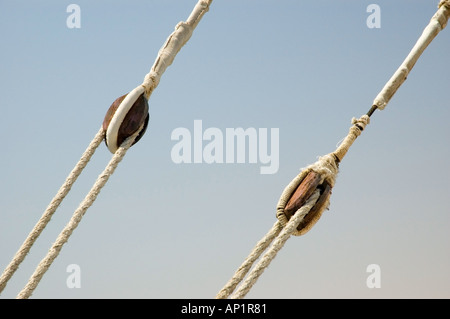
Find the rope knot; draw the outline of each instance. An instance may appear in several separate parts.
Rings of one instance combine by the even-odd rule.
[[[348,150],[353,143],[356,139],[370,122],[370,118],[367,114],[362,116],[358,119],[352,117],[352,126],[350,127],[348,135],[344,139],[343,141],[333,153],[337,161],[340,162],[346,154]]]
[[[359,130],[359,134],[357,133],[359,136],[360,134],[370,122],[370,117],[367,115],[363,115],[362,117],[358,119],[354,118],[353,117],[351,123],[356,126]]]

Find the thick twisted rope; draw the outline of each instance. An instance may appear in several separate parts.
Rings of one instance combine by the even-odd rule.
[[[233,299],[243,299],[256,282],[260,276],[269,265],[271,261],[275,258],[278,252],[284,245],[291,235],[296,231],[298,226],[318,200],[320,193],[317,189],[312,196],[308,200],[295,214],[289,221],[275,239],[270,247],[262,257],[236,291],[231,297]]]
[[[229,297],[232,293],[240,282],[241,282],[255,262],[279,234],[283,228],[283,227],[279,221],[276,221],[272,228],[269,231],[256,245],[249,255],[245,260],[242,265],[238,268],[233,276],[219,292],[216,296],[217,299],[224,299]]]
[[[115,170],[138,135],[140,131],[139,131],[127,139],[114,154],[102,173],[98,177],[96,181],[91,189],[72,216],[69,222],[63,229],[50,249],[44,259],[43,258],[35,270],[35,271],[22,291],[18,294],[17,299],[22,299],[29,298],[35,289],[45,273],[59,254],[63,246],[68,240],[74,229],[78,226],[87,210],[95,201],[101,190]]]
[[[43,214],[17,252],[10,263],[5,269],[0,278],[0,293],[1,293],[10,279],[18,268],[20,264],[25,258],[34,243],[48,223],[54,213],[70,190],[73,185],[91,158],[95,151],[102,141],[104,137],[104,132],[102,128],[100,129],[66,179],[55,196],[52,200]]]
[[[317,201],[319,197],[319,191],[316,191],[308,200],[306,204],[296,212],[286,225],[282,226],[280,221],[277,221],[269,231],[256,245],[244,262],[238,269],[233,276],[219,292],[216,296],[217,299],[224,299],[230,296],[239,283],[243,282],[231,297],[234,299],[241,299],[246,295],[270,263],[276,256],[278,252],[284,245],[291,235],[295,233],[298,226]],[[250,269],[255,262],[268,247],[270,247],[248,275],[244,281],[243,280]]]

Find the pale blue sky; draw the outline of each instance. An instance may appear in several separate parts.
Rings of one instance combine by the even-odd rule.
[[[347,134],[351,119],[366,113],[377,94],[406,56],[437,9],[437,1],[402,0],[356,1],[259,1],[215,0],[188,42],[165,73],[149,102],[150,124],[142,141],[132,147],[33,294],[34,298],[213,298],[275,221],[275,210],[279,195],[299,170],[335,149],[337,143]],[[371,123],[343,159],[329,208],[312,230],[303,237],[292,237],[246,297],[250,298],[450,298],[450,235],[450,194],[448,162],[450,145],[447,54],[450,50],[450,30],[445,30],[432,42],[385,110],[374,113]],[[0,163],[0,267],[3,271],[96,133],[111,102],[140,84],[152,65],[161,46],[179,21],[187,20],[196,0],[148,1],[0,1],[0,97],[2,144]],[[279,169],[276,174],[260,175],[260,164],[175,164],[171,157],[173,130],[182,127],[194,131],[194,120],[202,120],[203,128],[279,128]],[[0,297],[13,298],[20,291],[112,155],[103,143]],[[67,6],[73,2],[81,7],[81,29],[66,28]],[[381,7],[381,29],[368,29],[366,7],[373,2]],[[368,289],[366,266],[377,263],[381,268],[381,288]],[[81,267],[81,288],[68,289],[66,268],[73,263]]]

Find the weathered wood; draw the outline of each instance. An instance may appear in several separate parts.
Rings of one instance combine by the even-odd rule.
[[[317,173],[311,170],[307,175],[302,181],[290,198],[284,209],[285,214],[288,219],[295,214],[296,211],[303,206],[310,196],[311,196],[318,186],[321,178],[320,174]]]
[[[297,228],[299,231],[304,228],[314,220],[321,216],[316,216],[319,214],[325,209],[324,204],[325,206],[328,200],[331,195],[331,190],[332,188],[330,184],[328,184],[325,180],[324,184],[320,185],[319,188],[323,188],[321,191],[320,195],[316,203],[313,207],[303,219],[299,224]]]

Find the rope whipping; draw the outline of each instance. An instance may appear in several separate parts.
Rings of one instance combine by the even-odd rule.
[[[73,215],[70,221],[61,232],[45,257],[39,264],[23,290],[18,294],[17,298],[29,298],[43,276],[59,253],[62,247],[67,241],[75,228],[77,227],[86,211],[96,199],[101,189],[112,175],[129,148],[140,139],[146,128],[149,114],[144,111],[144,116],[132,133],[128,133],[123,142],[114,145],[119,139],[120,135],[127,131],[127,126],[125,122],[135,120],[138,113],[137,109],[142,112],[142,107],[136,107],[140,98],[145,96],[145,103],[140,105],[146,104],[151,94],[157,86],[163,73],[172,63],[176,55],[187,42],[203,16],[209,9],[212,0],[199,0],[187,20],[176,25],[175,30],[168,38],[158,53],[157,57],[150,71],[145,77],[143,83],[125,96],[117,99],[111,107],[113,113],[105,129],[106,116],[102,126],[51,202],[39,220],[0,277],[0,293],[5,289],[6,285],[28,253],[34,243],[48,223],[56,210],[70,190],[72,186],[85,167],[103,139],[113,154],[111,159]],[[112,138],[114,142],[110,148]],[[113,105],[120,100],[117,105]],[[148,106],[144,110],[148,111]]]
[[[276,215],[278,219],[266,235],[257,244],[243,263],[216,296],[217,300],[226,298],[239,299],[244,298],[287,240],[292,235],[302,235],[309,231],[319,219],[323,211],[328,208],[331,191],[338,173],[338,166],[356,139],[370,122],[370,116],[378,109],[383,110],[397,90],[403,83],[421,55],[438,33],[446,27],[450,14],[450,0],[441,0],[435,13],[406,58],[376,97],[369,111],[358,119],[353,118],[349,132],[342,142],[335,151],[322,157],[315,163],[302,170],[285,188],[278,202]],[[264,256],[260,257],[265,250]]]

